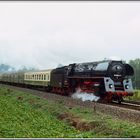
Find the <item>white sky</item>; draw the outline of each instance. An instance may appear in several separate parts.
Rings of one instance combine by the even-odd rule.
[[[88,62],[100,60],[114,56],[129,61],[127,60],[138,58],[140,57],[140,2],[62,2],[0,2],[0,63],[6,63],[11,65],[17,68],[22,65],[29,66],[34,66],[43,69],[54,68],[60,63],[64,65],[71,63],[84,62]]]

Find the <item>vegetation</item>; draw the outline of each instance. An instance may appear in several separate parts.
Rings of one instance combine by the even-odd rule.
[[[140,101],[140,90],[136,90],[135,89],[134,94],[133,96],[129,96],[127,99],[129,100]]]
[[[130,59],[129,64],[134,68],[134,72],[135,74],[132,79],[133,83],[135,89],[140,89],[140,59],[138,58],[139,59],[131,60]]]
[[[16,71],[15,70],[12,66],[5,64],[0,64],[0,72],[12,71]]]
[[[30,71],[39,70],[37,68],[29,67],[22,66],[17,70],[13,67],[7,64],[0,64],[0,73],[9,72],[23,71]]]
[[[119,120],[102,114],[98,112],[94,112],[89,109],[83,108],[69,108],[64,106],[63,101],[55,102],[50,100],[46,100],[39,97],[22,92],[1,87],[0,90],[0,127],[0,138],[9,138],[7,137],[15,138],[21,137],[22,138],[32,138],[36,137],[61,138],[65,137],[66,138],[84,138],[105,137],[140,137],[140,124]],[[94,122],[95,127],[88,131],[83,131],[79,130],[72,126],[66,121],[59,120],[57,116],[64,113],[67,112],[75,115],[87,122]]]

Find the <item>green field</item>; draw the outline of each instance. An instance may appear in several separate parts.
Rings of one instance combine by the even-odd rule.
[[[104,115],[98,112],[94,112],[89,109],[83,108],[69,108],[64,106],[63,101],[56,102],[43,99],[37,96],[32,95],[19,91],[17,91],[1,87],[0,90],[0,138],[27,138],[82,138],[86,138],[109,137],[140,137],[140,124],[116,119],[109,116]],[[88,130],[81,130],[71,125],[67,119],[61,120],[57,117],[64,113],[72,114],[78,117],[82,121],[87,123],[91,122],[95,125],[92,129]]]

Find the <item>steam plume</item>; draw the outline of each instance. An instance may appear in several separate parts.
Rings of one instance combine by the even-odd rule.
[[[96,96],[92,93],[81,92],[81,89],[80,88],[78,89],[77,90],[73,95],[72,93],[72,98],[77,99],[81,99],[83,101],[97,101],[101,98],[97,96]]]

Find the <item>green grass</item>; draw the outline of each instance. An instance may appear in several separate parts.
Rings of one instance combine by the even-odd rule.
[[[89,109],[83,108],[79,108],[77,107],[70,109],[64,106],[63,101],[56,102],[43,99],[39,97],[19,91],[7,89],[1,87],[0,90],[0,138],[7,138],[9,137],[14,138],[35,138],[33,137],[42,138],[79,138],[84,138],[107,137],[140,137],[140,124],[119,120],[114,118],[110,116],[104,115],[98,112],[94,112]],[[87,122],[94,121],[96,125],[96,127],[89,131],[84,132],[77,130],[73,127],[67,122],[64,122],[57,119],[58,115],[65,112],[69,112],[79,117]]]
[[[140,101],[140,90],[135,90],[134,93],[134,95],[126,98],[129,100],[133,100]]]
[[[43,109],[39,107],[44,106],[44,102],[43,102],[37,97],[22,94],[24,93],[19,92],[19,93],[3,90],[1,90],[0,93],[0,137],[72,137],[72,135],[78,133],[75,129],[60,121],[48,111],[47,107]],[[31,103],[34,102],[33,104]]]
[[[96,137],[116,137],[131,138],[135,137],[139,138],[140,136],[140,124],[135,123],[133,122],[129,122],[122,120],[116,119],[108,115],[103,115],[102,113],[98,112],[94,112],[89,109],[86,109],[82,110],[79,108],[74,108],[70,111],[74,112],[80,117],[84,119],[89,121],[89,122],[93,121],[96,122],[97,126],[94,130],[94,131],[86,132],[83,134],[89,136],[90,138],[93,133],[95,136]]]

